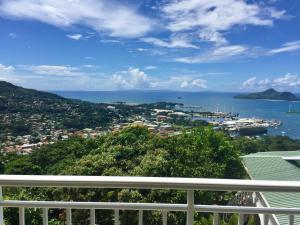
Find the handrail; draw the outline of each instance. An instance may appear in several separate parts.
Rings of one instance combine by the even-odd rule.
[[[221,179],[193,178],[181,178],[159,177],[137,177],[115,176],[60,176],[38,175],[0,175],[0,186],[40,187],[60,187],[93,188],[125,188],[148,189],[173,189],[196,190],[227,191],[256,191],[261,192],[265,191],[276,192],[300,192],[300,181],[276,181],[254,180]]]
[[[143,225],[143,211],[148,210],[158,210],[162,212],[162,217],[163,225],[167,225],[167,213],[171,211],[181,211],[186,212],[186,225],[192,225],[194,221],[194,212],[204,212],[213,213],[213,225],[219,225],[219,213],[239,213],[239,224],[243,224],[244,214],[258,214],[263,215],[264,224],[268,224],[268,222],[272,217],[278,225],[277,219],[273,214],[284,214],[289,216],[289,224],[293,225],[295,221],[295,215],[300,215],[300,208],[249,207],[235,206],[205,205],[195,205],[194,193],[196,190],[215,191],[233,191],[256,192],[300,192],[300,181],[277,181],[255,180],[219,179],[195,178],[148,177],[108,176],[60,176],[38,175],[0,175],[0,225],[4,225],[3,208],[8,207],[15,207],[19,208],[19,225],[25,225],[25,208],[42,208],[43,225],[48,225],[48,208],[62,208],[66,210],[66,225],[72,225],[72,209],[90,209],[90,224],[95,225],[96,216],[95,209],[107,209],[114,210],[114,225],[120,225],[120,220],[119,210],[138,210],[139,225]],[[187,200],[186,204],[156,203],[105,202],[97,202],[33,201],[3,200],[2,191],[2,187],[50,187],[73,188],[106,188],[159,189],[174,189],[187,191]]]
[[[148,211],[156,210],[179,211],[188,211],[188,204],[155,203],[136,203],[114,202],[109,202],[109,204],[106,202],[74,202],[52,201],[25,201],[9,200],[0,201],[0,207],[8,207],[43,208],[51,208],[64,209],[68,208],[75,209],[103,209],[107,210],[109,209],[132,210],[150,210]],[[208,205],[194,205],[194,211],[197,212],[222,213],[230,213],[253,214],[291,214],[300,215],[300,208],[283,208],[273,207],[269,208],[265,207],[256,207],[234,206]]]

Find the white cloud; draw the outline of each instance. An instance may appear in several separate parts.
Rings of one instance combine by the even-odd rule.
[[[10,65],[6,65],[0,64],[0,80],[1,80],[17,84],[18,83],[20,82],[20,79],[14,75],[14,73],[16,69],[14,66]]]
[[[149,49],[143,48],[137,48],[136,51],[141,52],[145,52],[149,51]]]
[[[103,39],[99,41],[102,43],[120,43],[121,41],[120,40],[112,39]]]
[[[206,83],[207,85],[207,81],[202,79],[194,79],[196,80],[192,80],[190,83],[191,88],[200,88],[202,89],[207,88]]]
[[[0,64],[0,73],[5,73],[14,71],[16,69],[14,67],[10,65],[8,66],[6,66],[2,64]]]
[[[86,65],[82,65],[82,68],[90,69],[94,69],[99,68],[99,66],[90,64],[84,64]]]
[[[272,83],[273,82],[269,79],[262,79],[264,80],[260,80],[258,83],[258,86],[262,88],[266,88],[270,86]]]
[[[22,65],[24,66],[20,66],[24,69],[32,72],[36,74],[45,75],[64,76],[74,76],[78,75],[78,68],[74,67],[67,66],[53,65],[40,65],[26,66]]]
[[[198,55],[188,57],[184,57],[176,58],[175,61],[179,62],[192,64],[203,63],[221,62],[225,62],[231,59],[250,57],[254,58],[264,56],[270,56],[286,52],[293,52],[300,51],[300,41],[288,42],[284,44],[279,48],[268,50],[269,49],[264,49],[260,47],[251,46],[237,45],[222,45],[222,41],[215,41],[217,46],[209,48],[205,51]]]
[[[222,62],[232,58],[239,57],[240,57],[249,53],[247,53],[248,48],[246,46],[238,45],[227,45],[229,46],[225,46],[213,48],[199,55],[198,55],[191,57],[183,57],[175,59],[175,61],[185,63],[194,64],[201,63]]]
[[[207,81],[203,79],[192,76],[186,75],[182,75],[178,76],[171,76],[169,79],[165,80],[157,80],[152,82],[152,87],[156,89],[160,89],[179,90],[191,90],[195,91],[200,90],[207,88]]]
[[[111,75],[102,73],[97,70],[98,66],[89,64],[78,67],[74,67],[63,65],[27,65],[7,66],[0,64],[0,80],[4,80],[24,86],[35,88],[50,90],[99,90],[130,90],[134,89],[151,90],[165,89],[174,90],[186,90],[195,91],[205,89],[207,86],[207,81],[193,74],[185,74],[161,78],[163,77],[150,76],[138,68],[131,67],[124,71],[120,71]],[[148,70],[154,70],[156,66],[148,66]]]
[[[228,44],[228,41],[223,36],[221,33],[216,31],[207,29],[204,29],[200,31],[199,36],[202,41],[211,42],[215,43],[217,46],[221,45]]]
[[[186,75],[176,76],[172,76],[166,79],[155,78],[148,75],[142,71],[138,68],[134,68],[130,67],[127,71],[122,71],[115,74],[111,78],[111,83],[115,89],[158,89],[181,90],[201,90],[207,88],[207,81],[197,77]]]
[[[115,87],[123,89],[146,89],[150,87],[150,81],[147,74],[146,74],[138,68],[134,68],[130,67],[127,71],[123,71],[113,75],[111,79],[111,81]]]
[[[289,17],[285,15],[285,11],[281,10],[280,11],[275,9],[276,8],[268,7],[264,9],[268,15],[270,15],[272,18],[279,19],[287,17],[287,18]]]
[[[273,49],[267,52],[267,55],[274,55],[279,53],[288,52],[292,52],[300,50],[300,41],[294,41],[292,42],[288,42],[284,44],[279,48]]]
[[[262,4],[255,4],[245,0],[170,0],[168,3],[163,5],[161,9],[163,16],[167,22],[167,28],[172,32],[195,32],[199,34],[199,37],[202,41],[211,42],[217,45],[221,45],[228,44],[228,42],[224,36],[224,32],[229,31],[236,26],[244,26],[248,25],[259,26],[272,26],[274,20],[285,18],[285,11],[276,9]]]
[[[272,83],[272,86],[277,87],[300,87],[300,77],[298,75],[294,75],[289,73],[285,75],[285,76],[274,79]]]
[[[79,40],[83,37],[82,34],[70,34],[66,36],[69,38],[75,40]]]
[[[168,48],[189,48],[198,49],[198,47],[196,45],[192,44],[187,35],[172,35],[169,41],[167,41],[152,37],[142,38],[141,40],[146,43],[152,44],[156,46]]]
[[[169,22],[167,27],[172,31],[177,31],[189,30],[195,28],[205,28],[210,30],[219,31],[229,30],[231,28],[236,25],[250,25],[269,26],[273,25],[273,20],[283,17],[285,11],[279,11],[273,8],[264,7],[256,4],[250,4],[243,0],[174,0],[162,7],[162,11]]]
[[[155,66],[149,65],[151,66],[147,66],[146,65],[145,70],[154,70],[158,68],[159,67]]]
[[[45,0],[41,1],[33,0],[2,0],[0,3],[0,13],[1,17],[20,19],[35,20],[39,21],[63,28],[75,26],[85,26],[99,32],[103,32],[111,36],[118,37],[139,37],[150,31],[152,29],[153,23],[151,20],[140,14],[133,8],[119,2],[113,1],[86,0],[82,1],[78,0]]]
[[[245,88],[253,88],[256,84],[257,77],[256,79],[256,77],[252,77],[247,80],[243,82],[242,87]]]
[[[269,88],[275,88],[281,90],[295,90],[299,91],[300,89],[300,76],[296,74],[291,74],[289,73],[283,76],[271,79],[265,78],[267,79],[258,80],[256,77],[252,77],[245,81],[242,85],[243,88],[252,90],[253,89],[260,89],[258,90]]]
[[[18,84],[22,82],[23,81],[19,78],[5,75],[1,75],[0,73],[0,81],[4,81],[9,82],[14,84]]]

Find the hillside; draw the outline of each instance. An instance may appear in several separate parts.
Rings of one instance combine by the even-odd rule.
[[[247,94],[243,94],[235,96],[235,98],[242,99],[261,99],[273,100],[277,100],[296,101],[300,101],[300,98],[290,92],[279,92],[272,88],[262,92],[258,92]]]
[[[0,81],[0,95],[13,98],[14,97],[25,97],[23,98],[30,97],[46,98],[51,99],[63,99],[63,98],[55,94],[39,91],[31,89],[21,88],[23,87],[16,86],[8,82],[4,81]]]
[[[137,105],[93,103],[79,100],[64,98],[55,94],[19,87],[7,82],[0,81],[0,149],[5,149],[5,151],[23,151],[24,148],[29,150],[35,147],[39,147],[44,144],[52,143],[62,139],[67,139],[73,135],[88,136],[93,136],[102,134],[108,131],[126,124],[131,121],[141,117],[156,120],[151,113],[154,108],[164,109],[174,107],[175,103],[170,103],[162,102],[150,104]],[[181,120],[175,122],[186,122]]]
[[[41,134],[49,135],[53,131],[60,129],[81,129],[89,127],[91,128],[99,126],[105,127],[114,119],[119,116],[111,110],[107,109],[107,105],[103,104],[98,104],[69,99],[64,98],[54,94],[25,88],[19,87],[7,82],[0,81],[0,141],[10,136],[30,135],[37,136]]]

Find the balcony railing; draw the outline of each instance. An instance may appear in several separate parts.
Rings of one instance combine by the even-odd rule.
[[[197,205],[194,201],[194,190],[219,191],[266,192],[300,192],[300,182],[284,181],[237,180],[185,178],[139,177],[111,177],[79,176],[30,176],[8,175],[0,175],[0,225],[4,225],[3,210],[4,207],[14,207],[19,208],[19,225],[25,225],[25,208],[42,208],[43,225],[48,225],[48,209],[53,208],[62,209],[66,209],[66,225],[72,225],[72,209],[90,209],[90,224],[95,225],[95,210],[102,209],[114,210],[114,225],[120,225],[119,214],[119,210],[135,210],[139,212],[138,217],[139,225],[143,225],[143,211],[148,210],[157,210],[162,211],[162,224],[167,225],[167,213],[173,211],[181,211],[186,212],[186,225],[192,225],[194,221],[194,213],[199,212],[206,212],[213,213],[214,217],[213,221],[214,225],[219,225],[219,213],[235,213],[239,214],[239,225],[244,224],[244,216],[250,214],[263,214],[265,217],[264,223],[268,225],[268,218],[273,214],[282,214],[289,215],[289,225],[294,224],[294,216],[300,214],[300,208],[281,208],[259,207],[231,206],[205,205]],[[2,187],[56,187],[79,188],[103,188],[162,189],[166,189],[187,190],[187,200],[186,204],[148,203],[103,202],[75,202],[53,201],[31,201],[3,200],[2,191]]]

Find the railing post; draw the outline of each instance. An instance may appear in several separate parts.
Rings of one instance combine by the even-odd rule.
[[[24,207],[20,207],[19,210],[19,225],[25,225],[25,211]]]
[[[141,210],[139,210],[139,220],[138,225],[143,225],[143,211]]]
[[[287,224],[291,225],[294,225],[294,215],[289,215],[289,223]]]
[[[188,190],[187,193],[187,220],[186,224],[189,225],[193,225],[194,219],[194,190]]]
[[[238,223],[238,225],[243,225],[244,223],[244,214],[239,214]]]
[[[48,208],[43,208],[42,210],[43,212],[42,213],[43,221],[43,225],[48,225]]]
[[[162,213],[163,217],[163,225],[167,225],[167,220],[168,212],[164,210]]]
[[[263,216],[263,225],[268,225],[269,223],[269,215],[265,214]]]
[[[115,209],[114,214],[114,225],[120,225],[119,213],[119,209]]]
[[[0,225],[4,225],[3,209],[3,208],[4,207],[0,207]],[[1,187],[0,185],[0,201],[4,200],[3,199],[2,185]]]
[[[213,216],[213,225],[219,225],[219,214],[218,213],[214,213]]]
[[[66,225],[72,225],[72,212],[71,208],[67,208],[66,211]]]
[[[90,209],[90,225],[95,225],[96,223],[95,213],[95,209]]]

